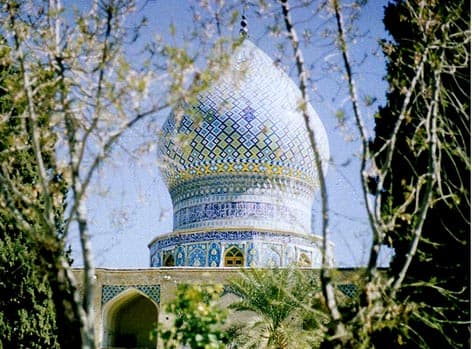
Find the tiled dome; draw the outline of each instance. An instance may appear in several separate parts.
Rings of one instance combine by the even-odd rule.
[[[301,92],[286,73],[275,65],[273,61],[250,41],[246,39],[233,55],[229,70],[197,98],[198,102],[187,107],[182,119],[177,122],[172,114],[163,127],[164,142],[161,149],[167,164],[164,168],[164,175],[169,188],[174,206],[174,230],[184,230],[206,227],[252,227],[304,233],[309,233],[312,202],[316,185],[316,171],[313,154],[303,119],[298,107],[301,99]],[[310,104],[307,109],[311,117],[322,159],[329,158],[328,143],[325,128]]]

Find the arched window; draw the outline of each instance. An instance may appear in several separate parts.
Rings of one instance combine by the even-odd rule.
[[[311,267],[311,260],[306,253],[301,253],[298,260],[298,265],[301,267]]]
[[[233,246],[225,253],[224,262],[224,266],[227,267],[240,267],[244,266],[244,257],[242,252],[238,247],[234,246]]]
[[[164,261],[163,265],[167,267],[170,267],[175,266],[175,261],[173,255],[169,253],[170,254],[164,254]]]

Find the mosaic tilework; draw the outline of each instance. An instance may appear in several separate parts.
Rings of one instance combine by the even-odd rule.
[[[188,202],[197,203],[212,202],[216,199],[227,198],[231,200],[240,195],[252,195],[268,199],[280,197],[296,200],[308,200],[310,203],[313,199],[313,188],[302,181],[293,179],[270,177],[258,175],[242,176],[235,176],[223,174],[219,176],[200,178],[193,178],[182,183],[176,187],[170,188],[170,192],[175,209],[180,209],[182,204]]]
[[[151,253],[151,266],[157,267],[161,267],[162,265],[162,260],[160,251],[153,253]]]
[[[182,184],[178,192],[171,190],[171,195],[174,205],[174,230],[184,230],[208,228],[242,227],[255,226],[262,230],[269,229],[291,231],[298,233],[309,233],[311,229],[311,208],[314,195],[312,188],[302,184],[298,181],[290,187],[286,187],[287,181],[271,182],[257,176],[228,178],[228,176],[217,179],[202,178],[189,181]]]
[[[313,156],[301,113],[297,110],[301,95],[297,87],[286,74],[275,66],[270,58],[247,39],[236,53],[231,72],[223,76],[198,98],[198,103],[186,106],[188,111],[177,124],[171,115],[163,127],[165,138],[162,151],[176,167],[167,173],[170,186],[183,180],[202,175],[225,173],[263,173],[300,178],[312,182],[316,175]],[[328,144],[324,127],[311,106],[308,110],[315,125],[316,136],[324,159],[328,158]],[[235,76],[234,71],[242,68],[240,64],[244,65],[245,76]]]
[[[258,265],[259,263],[259,257],[258,250],[253,242],[249,242],[248,244],[247,242],[246,255],[246,266],[249,267],[254,267]]]
[[[188,229],[192,229],[211,226],[218,227],[239,225],[250,222],[259,222],[262,224],[266,223],[269,227],[273,226],[283,230],[296,230],[302,233],[309,231],[311,221],[306,218],[311,213],[308,211],[281,205],[277,205],[269,203],[253,202],[225,202],[207,203],[200,205],[184,208],[174,213],[174,224],[175,230]],[[279,223],[292,222],[289,226]],[[278,224],[273,223],[278,222]]]
[[[186,249],[182,246],[180,246],[177,248],[175,260],[176,262],[176,266],[185,266],[186,264],[186,254],[187,256]]]
[[[178,227],[208,219],[218,219],[236,216],[239,217],[256,216],[273,216],[276,211],[277,213],[277,206],[269,203],[251,202],[219,202],[215,203],[207,203],[202,205],[190,207],[179,210],[176,214],[177,220],[173,221]]]
[[[172,113],[164,124],[159,148],[164,166],[164,176],[168,186],[174,207],[174,233],[155,240],[150,244],[151,266],[162,266],[163,250],[172,252],[177,266],[215,267],[222,266],[226,247],[232,244],[244,246],[245,266],[278,265],[287,265],[296,261],[298,248],[302,247],[314,256],[319,254],[319,247],[310,240],[296,234],[309,234],[311,230],[311,208],[317,183],[317,173],[314,163],[314,157],[302,115],[299,110],[300,92],[288,75],[274,65],[271,59],[247,39],[234,54],[229,72],[223,74],[191,104],[183,105],[184,113],[177,118]],[[329,159],[328,141],[324,127],[310,104],[307,109],[322,159]],[[286,231],[294,234],[277,233],[275,231]],[[237,73],[244,70],[244,75]]]
[[[206,266],[207,264],[207,258],[206,260],[207,254],[207,244],[193,244],[188,246],[188,265],[197,267],[202,266]]]
[[[178,177],[184,179],[197,176],[222,173],[262,173],[304,178],[310,180],[314,174],[310,156],[309,143],[304,143],[299,135],[305,135],[304,125],[299,123],[298,127],[290,135],[291,129],[277,123],[278,120],[266,118],[264,126],[256,118],[250,125],[246,120],[243,114],[230,111],[216,117],[211,112],[205,111],[204,103],[209,103],[210,94],[193,110],[203,114],[203,122],[197,126],[192,120],[190,116],[185,115],[183,121],[177,126],[172,118],[164,128],[164,134],[170,134],[177,127],[177,133],[188,136],[190,147],[181,149],[173,142],[173,136],[168,137],[165,154],[180,164]]]
[[[266,244],[262,255],[260,258],[261,260],[261,264],[264,265],[273,267],[280,266],[282,265],[281,250],[281,246],[276,244]]]
[[[224,255],[232,246],[236,246],[244,253],[245,267],[258,266],[286,266],[297,262],[298,255],[295,251],[303,252],[310,257],[320,255],[319,246],[308,239],[288,234],[251,231],[236,231],[231,232],[217,231],[213,232],[190,233],[184,234],[175,233],[161,239],[157,239],[150,245],[150,250],[153,257],[151,267],[163,265],[163,261],[156,262],[157,256],[162,259],[163,251],[174,253],[175,266],[212,267],[219,267],[224,266]],[[317,264],[311,266],[319,266],[319,258],[315,258]]]
[[[286,260],[290,260],[292,261],[296,260],[296,248],[293,246],[287,246],[285,250],[285,258]]]
[[[342,293],[350,298],[354,298],[357,295],[358,291],[356,285],[352,284],[342,284],[337,286],[338,288]]]
[[[208,258],[208,266],[213,267],[217,267],[220,265],[221,255],[221,243],[217,242],[212,242],[209,247]]]
[[[134,288],[140,291],[151,299],[157,304],[160,304],[160,285],[102,285],[102,291],[101,304],[103,305],[124,291],[130,288]]]
[[[281,240],[292,243],[304,245],[307,244],[318,247],[320,246],[315,245],[309,240],[301,237],[288,234],[270,232],[250,231],[242,230],[244,231],[235,230],[233,231],[215,231],[186,233],[177,233],[164,237],[155,239],[151,244],[150,248],[151,252],[158,251],[169,247],[187,243],[207,241],[236,241],[255,240],[264,241]]]

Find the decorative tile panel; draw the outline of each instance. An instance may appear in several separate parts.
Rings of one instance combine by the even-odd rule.
[[[281,256],[282,246],[277,244],[269,243],[263,243],[261,249],[262,253],[260,259],[261,259],[260,264],[262,266],[273,267],[277,267],[282,266],[282,258]]]
[[[156,251],[155,253],[151,252],[151,267],[161,267],[162,265],[162,260],[160,251]]]
[[[294,246],[288,245],[290,246],[286,246],[285,251],[285,263],[286,265],[290,265],[296,263],[297,261],[296,253],[296,249]]]
[[[186,264],[186,251],[184,247],[183,246],[179,246],[176,251],[175,262],[176,260],[176,266],[185,266]]]
[[[103,305],[127,289],[134,288],[140,291],[151,299],[157,304],[160,304],[160,285],[102,285],[102,291],[101,304]]]
[[[184,208],[175,213],[175,223],[178,228],[191,225],[193,223],[197,223],[202,221],[218,219],[226,219],[234,217],[269,218],[290,219],[290,217],[283,217],[290,214],[288,212],[278,205],[268,203],[252,202],[218,202],[214,203],[206,203],[201,205]]]
[[[174,230],[181,230],[211,228],[215,228],[251,226],[258,227],[262,230],[269,229],[292,231],[298,233],[308,233],[311,229],[311,209],[314,193],[305,186],[299,185],[294,182],[290,188],[284,184],[286,182],[273,183],[257,176],[233,178],[226,177],[218,179],[198,179],[189,181],[181,185],[178,192],[171,191],[171,196],[174,203]]]
[[[199,244],[192,244],[188,245],[187,252],[188,250],[188,265],[191,266],[198,267],[202,267],[207,266],[206,260],[207,250],[207,244],[203,243]]]
[[[246,176],[234,176],[226,174],[215,176],[210,176],[203,178],[192,178],[182,183],[177,187],[170,188],[170,193],[176,209],[180,209],[183,202],[195,202],[191,200],[198,200],[202,202],[214,202],[215,199],[220,199],[227,198],[231,200],[240,195],[254,195],[269,202],[282,196],[294,200],[307,200],[312,201],[314,193],[312,188],[302,181],[293,179],[281,178],[255,174]]]
[[[212,267],[219,267],[224,265],[224,253],[233,246],[237,246],[244,253],[245,267],[276,265],[281,266],[287,266],[297,261],[295,251],[304,251],[309,257],[319,254],[319,245],[307,237],[278,232],[240,231],[206,231],[208,232],[174,233],[160,239],[155,239],[151,245],[154,251],[159,251],[175,249],[175,266]],[[320,263],[314,263],[314,267],[318,267]],[[151,260],[155,261],[154,255]],[[290,258],[285,257],[290,254]],[[161,259],[160,266],[163,263]]]
[[[249,267],[254,267],[258,265],[258,250],[253,242],[249,242],[248,244],[247,242],[246,255],[246,266]]]
[[[220,266],[221,254],[221,243],[219,242],[212,242],[209,247],[208,258],[208,266],[211,267],[216,267]]]
[[[345,295],[350,298],[354,298],[357,294],[358,293],[358,289],[356,285],[352,284],[342,284],[337,286],[340,291]]]

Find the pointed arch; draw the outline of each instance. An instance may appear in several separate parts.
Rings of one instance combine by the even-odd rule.
[[[298,259],[298,266],[303,267],[311,267],[312,263],[311,259],[305,252],[301,252]]]
[[[168,267],[176,266],[175,265],[175,260],[173,254],[169,253],[170,254],[164,254],[164,257],[163,266]]]
[[[130,348],[157,349],[157,339],[156,334],[158,319],[158,307],[156,303],[143,293],[135,288],[129,288],[108,302],[103,309],[103,326],[102,347],[107,348],[116,348],[125,349]]]
[[[227,267],[243,267],[244,265],[244,255],[240,248],[236,246],[232,246],[225,252],[224,261],[224,266]]]

